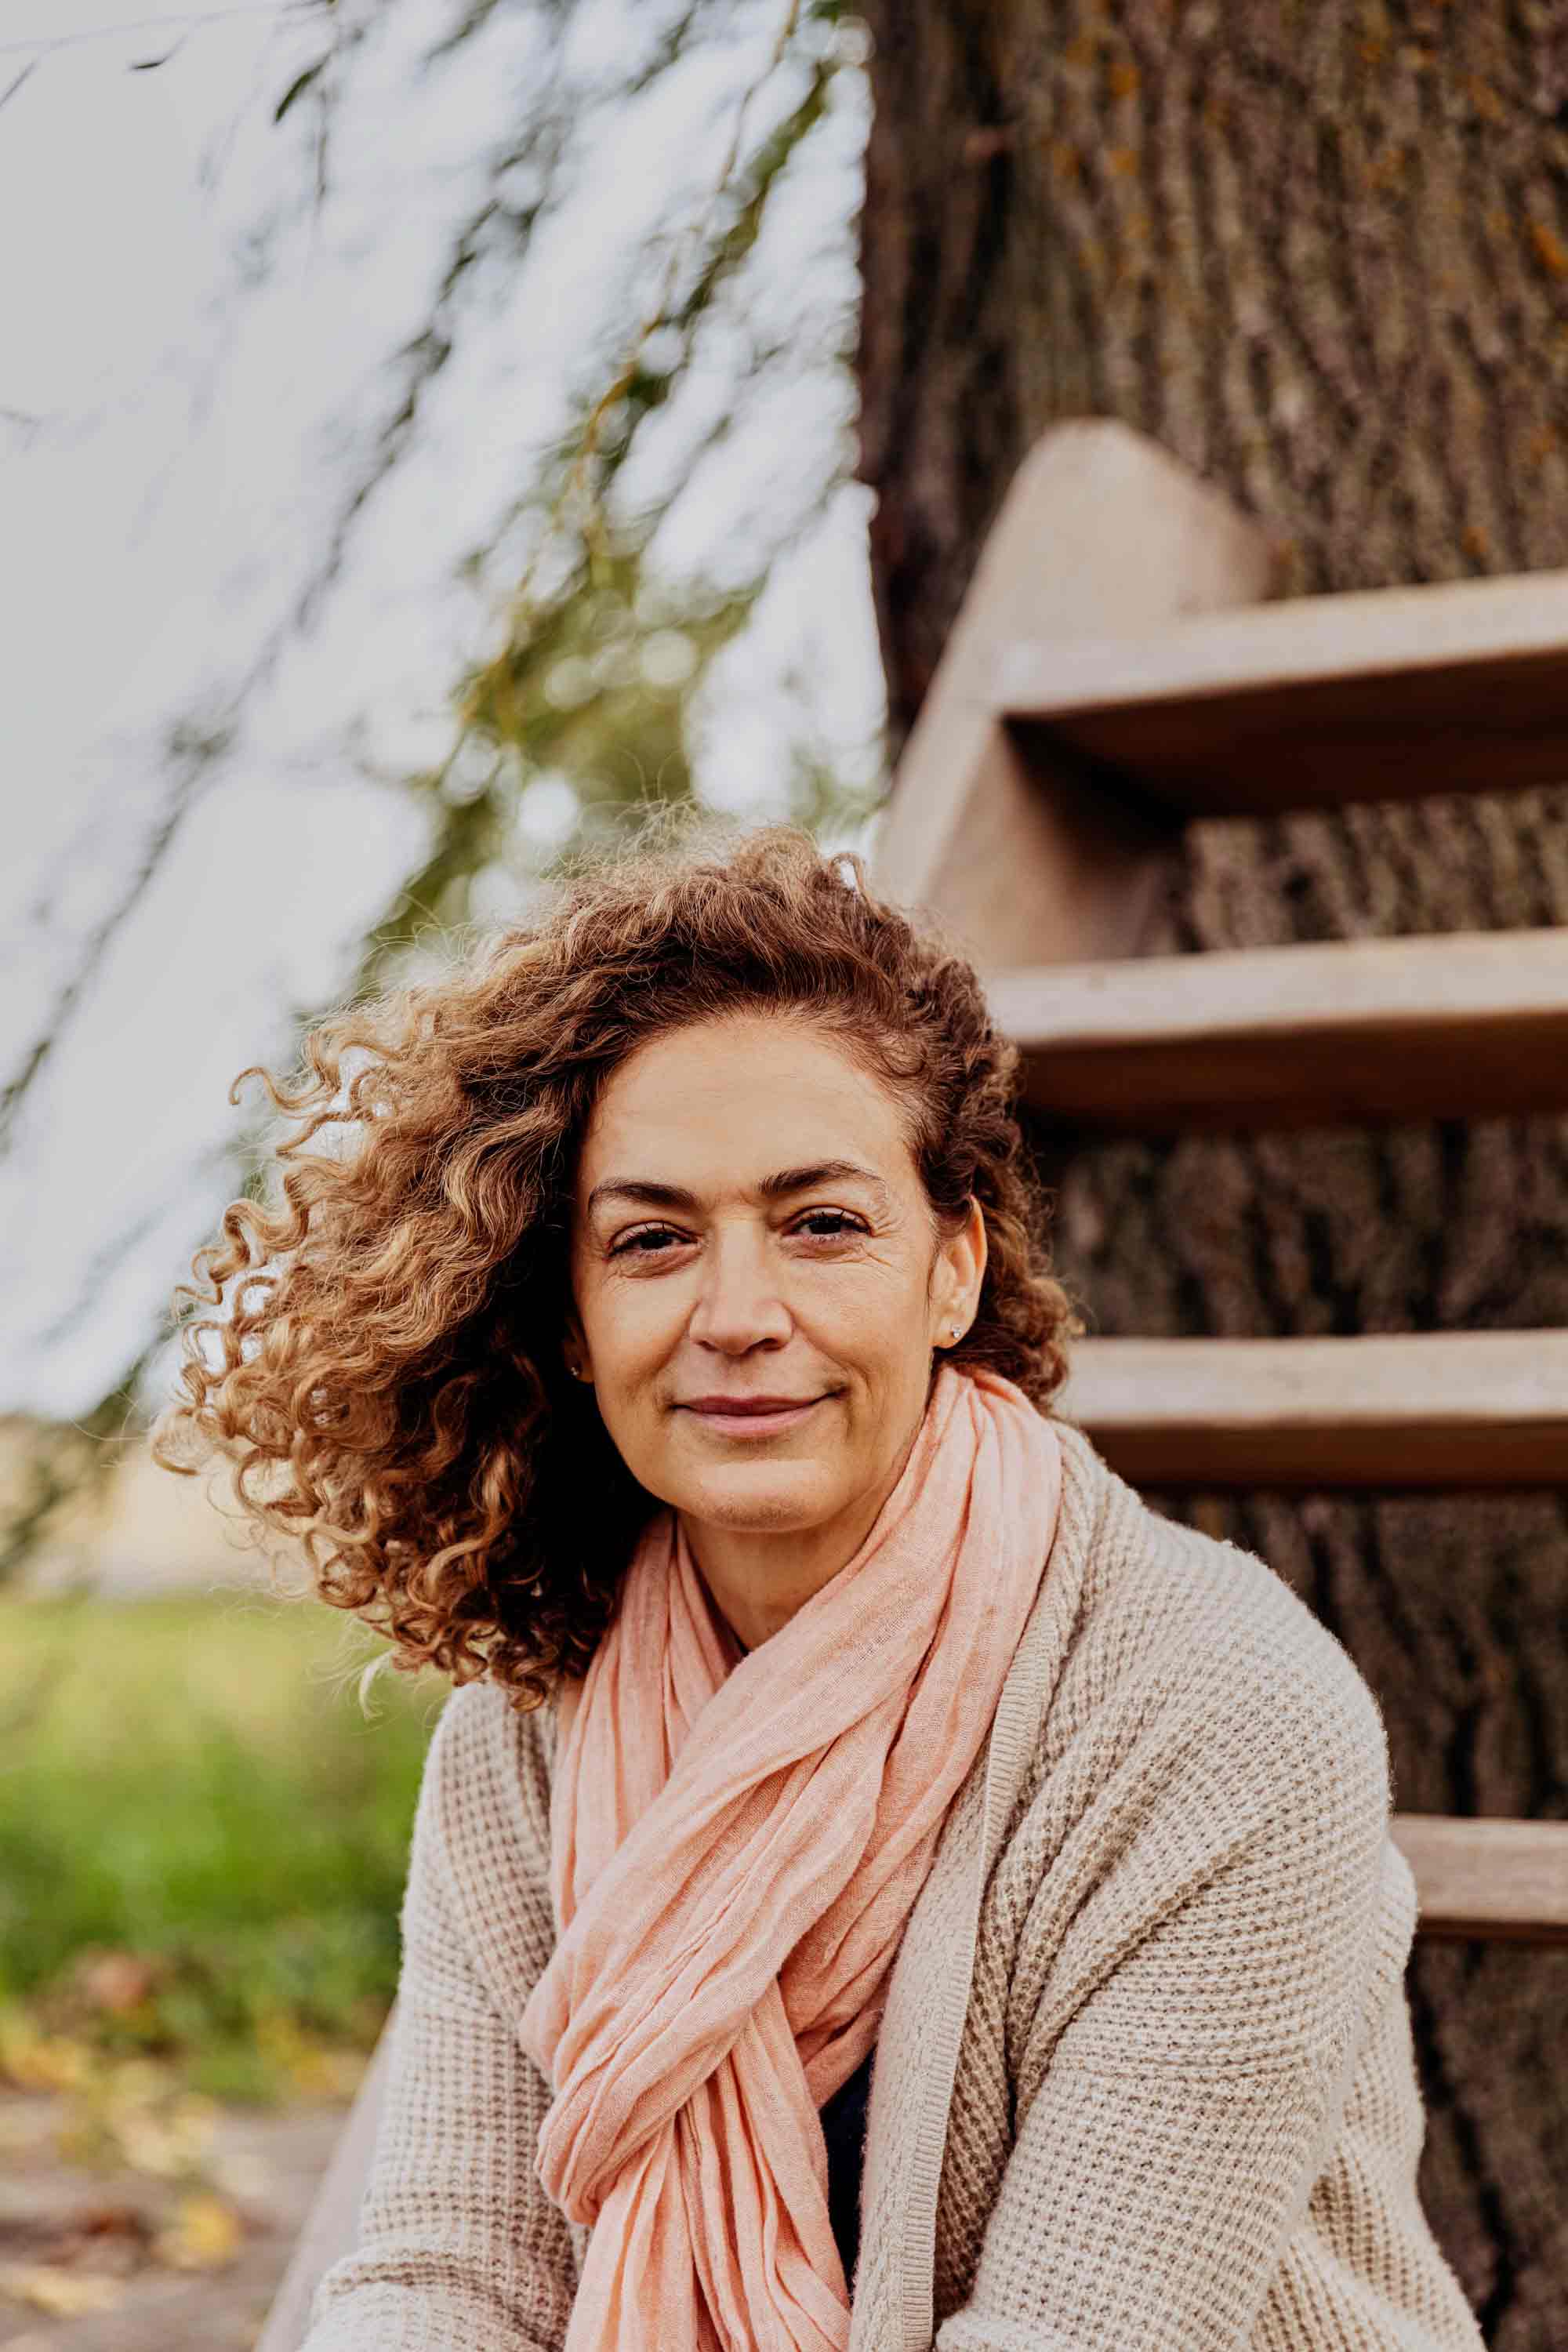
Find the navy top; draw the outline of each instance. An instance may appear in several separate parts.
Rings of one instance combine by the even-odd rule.
[[[858,2196],[862,2168],[868,2102],[875,2047],[858,2069],[819,2110],[827,2152],[830,2216],[847,2281],[852,2290],[858,2247],[859,2226]]]

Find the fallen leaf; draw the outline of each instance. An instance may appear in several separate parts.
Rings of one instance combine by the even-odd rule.
[[[71,2318],[114,2309],[123,2298],[122,2283],[100,2276],[80,2274],[48,2264],[0,2264],[0,2293],[56,2317]]]
[[[127,2163],[139,2172],[171,2179],[198,2172],[212,2143],[218,2112],[211,2101],[191,2095],[175,2099],[162,2114],[126,2105],[111,2117],[112,2134]]]
[[[90,2054],[83,2046],[62,2036],[43,2034],[30,2021],[14,2013],[0,2016],[0,2076],[5,2076],[26,2090],[73,2090],[82,2085],[91,2071]]]
[[[200,2192],[183,2200],[174,2222],[153,2241],[153,2257],[170,2268],[196,2271],[222,2268],[234,2259],[246,2234],[244,2221],[237,2208],[223,2198]]]
[[[155,1987],[162,1970],[153,1959],[124,1950],[91,1951],[78,1960],[75,1972],[75,1987],[94,2010],[124,2015],[143,2005]]]

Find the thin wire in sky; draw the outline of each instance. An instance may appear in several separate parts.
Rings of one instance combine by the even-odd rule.
[[[177,26],[195,28],[235,17],[303,12],[330,5],[331,0],[241,0],[241,4],[206,10],[169,13],[58,36],[44,36],[0,42],[0,55],[32,52],[37,58],[65,47],[144,31]]]

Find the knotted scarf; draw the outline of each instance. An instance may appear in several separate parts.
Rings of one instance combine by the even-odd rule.
[[[592,2231],[565,2352],[846,2352],[849,2296],[829,2214],[826,2152],[818,2111],[874,2045],[894,1959],[951,1803],[988,1736],[1006,1675],[1042,1580],[1060,1506],[1061,1460],[1056,1427],[1005,1377],[942,1365],[900,1475],[856,1555],[769,1639],[746,1654],[711,1601],[673,1508],[656,1514],[637,1541],[616,1616],[582,1680],[561,1685],[550,1824],[556,1946],[521,2020],[520,2037],[555,2093],[538,2138],[537,2176],[556,2205]]]

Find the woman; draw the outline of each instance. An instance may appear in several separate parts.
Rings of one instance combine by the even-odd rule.
[[[1476,2347],[1481,2336],[1416,2200],[1422,2113],[1403,1985],[1416,1902],[1389,1825],[1388,1758],[1379,1708],[1344,1650],[1258,1559],[1155,1515],[1049,1407],[1079,1325],[1050,1265],[1013,1108],[1017,1051],[994,1034],[972,966],[791,827],[763,827],[710,856],[666,842],[573,879],[548,917],[445,979],[325,1022],[284,1108],[301,1116],[279,1208],[237,1202],[195,1268],[228,1315],[190,1327],[182,1403],[163,1433],[237,1451],[258,1518],[305,1539],[325,1599],[384,1628],[397,1664],[436,1664],[458,1683],[432,1738],[412,1843],[397,2025],[357,2245],[317,2287],[307,2352],[1176,2352]]]

